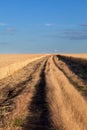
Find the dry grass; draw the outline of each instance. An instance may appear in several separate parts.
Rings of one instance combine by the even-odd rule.
[[[60,70],[56,67],[55,66],[52,60],[52,58],[49,62],[46,73],[47,90],[48,90],[47,96],[50,110],[51,115],[51,119],[53,123],[55,129],[62,130],[87,130],[87,105],[84,99],[83,98],[74,87],[74,86],[70,84],[70,83]]]
[[[66,75],[69,80],[82,94],[87,98],[87,72],[86,74],[87,70],[87,60],[82,58],[71,57],[63,55],[58,55],[58,57],[56,61],[57,61],[57,64],[56,64],[61,71]]]
[[[7,77],[12,74],[16,71],[22,68],[28,64],[29,63],[42,57],[46,56],[47,55],[37,54],[17,54],[19,55],[15,54],[1,54],[0,57],[0,79]]]
[[[27,59],[31,59],[30,60],[34,58],[44,56],[41,54],[0,54],[0,68],[10,65],[16,62],[26,61]]]
[[[70,56],[74,57],[87,59],[87,53],[81,53],[83,54],[80,53],[78,54],[62,54],[60,55]]]
[[[44,58],[35,61],[28,65],[24,68],[18,72],[17,72],[16,76],[14,73],[13,78],[14,79],[10,79],[10,75],[8,78],[8,81],[6,77],[6,80],[5,78],[2,84],[4,83],[6,85],[2,85],[5,86],[4,89],[1,90],[2,92],[3,97],[0,103],[0,126],[2,129],[3,130],[21,130],[22,128],[21,124],[22,125],[24,124],[24,120],[29,113],[28,112],[28,107],[30,103],[31,99],[32,96],[35,88],[36,83],[38,82],[40,73],[43,67],[45,60],[44,62]],[[5,95],[4,94],[4,91],[7,89],[6,95]],[[4,96],[6,97],[5,98],[4,100]],[[8,83],[8,88],[7,86]],[[11,108],[13,109],[10,109]]]
[[[1,100],[0,105],[1,105],[0,110],[2,124],[6,123],[5,124],[2,128],[2,130],[29,130],[27,129],[34,130],[87,130],[87,104],[83,97],[80,94],[75,88],[75,86],[71,84],[64,74],[58,68],[56,64],[58,64],[58,59],[51,56],[46,63],[47,58],[43,58],[35,61],[25,67],[12,76],[14,77],[11,80],[11,76],[1,81],[0,83],[2,87],[4,88],[0,90],[4,92],[2,93],[3,97],[3,100]],[[6,87],[7,89],[7,96],[6,93]],[[9,109],[12,108],[13,106],[13,109]]]

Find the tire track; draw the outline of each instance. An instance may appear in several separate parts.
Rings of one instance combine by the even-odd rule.
[[[36,70],[37,71],[39,66],[40,66],[43,61],[44,60],[40,60],[40,61],[36,63],[36,66],[35,64],[33,69],[31,69],[31,71],[29,73],[29,75],[27,71],[28,71],[28,66],[30,65],[27,65],[24,69],[26,70],[24,70],[26,74],[26,71],[28,76],[25,77],[25,80],[22,81],[16,84],[17,83],[13,84],[13,86],[10,84],[15,81],[13,79],[13,81],[9,83],[4,85],[5,87],[0,90],[2,93],[2,97],[5,97],[1,100],[0,101],[0,106],[4,105],[9,99],[13,99],[14,98],[20,94],[22,93],[22,92],[26,87],[30,80],[31,82],[32,78],[32,74],[33,76],[35,72],[36,74]],[[8,78],[9,79],[11,76],[8,77]]]
[[[82,59],[74,58],[76,59],[70,58],[72,59],[68,58],[66,58],[66,57],[64,58],[68,60],[64,60],[63,58],[59,58],[63,56],[55,56],[53,59],[56,66],[60,69],[70,82],[72,85],[73,83],[73,87],[74,85],[76,89],[83,95],[86,100],[87,100],[87,85],[86,81],[87,83],[86,79],[87,75],[86,77],[86,68],[87,70],[86,63],[87,62],[85,59],[85,61]],[[73,59],[73,63],[72,61]],[[75,71],[77,72],[74,72]],[[82,77],[84,78],[81,78]]]
[[[47,70],[46,80],[48,91],[48,100],[51,116],[52,122],[53,120],[54,128],[57,130],[87,130],[87,105],[83,98],[74,88],[69,82],[65,76],[63,74],[55,65],[52,58],[50,58],[48,63]],[[49,68],[50,66],[50,70]]]
[[[1,105],[0,110],[1,110],[0,117],[1,121],[0,122],[0,127],[4,128],[2,129],[5,130],[15,130],[17,129],[15,127],[19,127],[21,126],[17,126],[14,127],[14,125],[15,119],[21,120],[25,118],[27,114],[27,106],[29,102],[30,101],[33,94],[35,88],[34,87],[36,83],[38,80],[38,78],[37,78],[43,66],[46,59],[46,58],[43,59],[38,61],[36,65],[35,64],[35,68],[31,71],[31,75],[28,71],[28,69],[25,69],[27,72],[26,76],[26,80],[25,80],[22,82],[16,85],[16,87],[12,88],[12,92],[9,88],[10,91],[7,96],[7,99],[4,100]],[[26,67],[28,68],[28,66]],[[8,118],[8,122],[7,120]],[[20,123],[19,125],[21,125]],[[11,108],[13,109],[10,109]]]
[[[60,71],[56,65],[55,66],[56,61],[56,59],[54,63],[54,56],[49,57],[45,58],[40,62],[38,61],[39,62],[34,72],[34,70],[33,69],[33,73],[26,78],[25,83],[25,84],[21,84],[23,88],[23,85],[26,87],[17,95],[13,94],[15,95],[8,97],[11,98],[15,102],[16,106],[15,110],[12,112],[10,113],[14,116],[12,117],[11,117],[9,121],[13,120],[17,117],[23,118],[23,121],[19,127],[13,127],[14,122],[12,122],[12,124],[9,129],[9,127],[2,130],[87,130],[87,104],[86,102],[76,89],[74,87],[68,80],[64,74]],[[12,91],[12,93],[15,93],[15,91]]]
[[[23,129],[24,130],[54,130],[54,128],[53,128],[51,123],[49,110],[47,101],[46,96],[47,96],[46,92],[47,94],[46,88],[45,75],[45,71],[44,73],[46,65],[47,61],[46,61],[44,65],[42,70],[41,71],[40,75],[40,79],[38,83],[37,83],[35,87],[36,89],[33,97],[32,98],[31,105],[30,103],[29,109],[29,113],[30,113],[28,117],[27,118],[26,124],[25,125]]]

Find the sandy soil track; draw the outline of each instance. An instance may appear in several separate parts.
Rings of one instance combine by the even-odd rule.
[[[87,130],[87,104],[83,97],[80,94],[75,88],[69,81],[64,74],[60,71],[56,65],[57,62],[55,56],[48,56],[50,57],[43,58],[27,66],[19,72],[13,76],[13,77],[12,81],[9,82],[9,85],[4,83],[4,81],[0,81],[3,86],[1,91],[3,92],[2,95],[2,99],[0,102],[0,107],[1,113],[2,113],[2,109],[6,107],[9,108],[14,108],[10,110],[10,112],[6,111],[2,114],[0,116],[3,116],[0,118],[1,120],[2,130]],[[8,79],[5,79],[7,84],[8,83],[7,81],[12,80],[10,76]],[[7,89],[6,91],[7,86],[11,86]],[[4,114],[8,114],[5,117]],[[6,119],[10,119],[7,122]],[[4,128],[3,124],[3,122],[5,126],[6,125]]]

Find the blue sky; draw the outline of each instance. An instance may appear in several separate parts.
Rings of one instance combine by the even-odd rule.
[[[87,53],[87,0],[0,0],[0,53],[54,53],[56,52],[61,53]]]

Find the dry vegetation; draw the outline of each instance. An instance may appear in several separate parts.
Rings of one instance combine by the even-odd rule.
[[[87,98],[87,60],[82,58],[70,57],[72,56],[68,57],[70,56],[61,55],[58,55],[57,64],[58,68],[62,71],[69,80],[82,94],[83,95]]]
[[[28,64],[24,67],[11,75],[5,78],[0,80],[0,96],[1,94],[0,101],[0,130],[87,130],[87,102],[84,98],[81,94],[86,95],[87,85],[87,73],[85,73],[87,69],[87,61],[84,59],[67,57],[62,55],[54,56],[56,55],[50,56],[50,55],[36,60]],[[80,90],[82,94],[78,91],[78,90]]]
[[[80,54],[82,53],[78,54],[60,54],[66,56],[70,56],[78,58],[82,58],[87,59],[87,54],[85,53]]]
[[[42,57],[46,55],[36,54],[38,55],[34,54],[17,54],[19,55],[15,54],[11,54],[13,55],[8,54],[7,56],[7,54],[3,54],[3,56],[1,53],[0,58],[0,79],[5,78],[3,77],[7,77],[16,71],[22,68],[28,64],[29,63]]]
[[[0,90],[1,93],[0,94],[1,95],[0,100],[0,127],[4,130],[17,130],[22,129],[21,126],[22,122],[24,125],[24,122],[23,121],[28,114],[28,105],[30,104],[31,98],[33,95],[35,88],[35,86],[39,79],[40,72],[41,72],[45,61],[44,59],[40,59],[42,60],[35,61],[27,65],[27,66],[15,73],[13,75],[3,79],[0,82],[1,89]]]
[[[47,86],[48,93],[47,98],[48,96],[48,102],[50,109],[51,115],[51,119],[53,123],[55,129],[58,130],[86,130],[87,128],[87,105],[83,98],[82,97],[75,89],[70,83],[60,70],[56,67],[51,59],[51,61],[49,61],[47,71]]]

